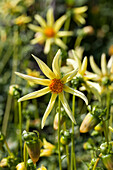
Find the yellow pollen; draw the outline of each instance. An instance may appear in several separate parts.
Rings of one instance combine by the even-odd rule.
[[[54,37],[55,33],[54,29],[50,27],[47,27],[44,32],[47,37]]]
[[[60,79],[52,79],[50,83],[49,88],[53,91],[51,92],[57,93],[61,93],[63,89],[63,85],[64,85],[61,81]]]

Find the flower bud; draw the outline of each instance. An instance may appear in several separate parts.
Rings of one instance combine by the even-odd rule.
[[[103,125],[101,121],[100,123],[96,125],[94,129],[97,131],[101,132],[105,129],[103,129]]]
[[[13,84],[15,85],[11,85],[9,88],[9,93],[10,95],[16,97],[14,98],[19,98],[21,93],[21,90],[17,84]]]
[[[3,158],[0,163],[0,167],[3,168],[7,167],[8,166],[8,162],[7,158]]]
[[[85,35],[92,35],[94,32],[94,28],[91,26],[87,26],[83,28],[83,31]]]
[[[93,115],[94,114],[88,113],[85,117],[83,121],[82,122],[81,126],[80,127],[80,132],[82,133],[86,133],[90,130],[97,124],[98,124],[99,121],[98,118]]]
[[[66,145],[69,144],[71,137],[71,135],[68,130],[64,130],[66,131],[62,132],[61,131],[62,135],[60,139],[60,141],[62,145]]]
[[[102,161],[104,165],[107,169],[108,170],[113,170],[113,154],[106,154],[108,155],[103,155],[102,157]]]
[[[59,113],[57,112],[54,119],[53,127],[56,131],[58,128],[58,119]],[[61,113],[60,120],[60,124],[62,125],[64,123],[65,117],[61,116],[63,115]]]
[[[47,170],[42,164],[41,168],[36,169],[38,170]]]
[[[24,162],[20,162],[22,163],[19,163],[16,167],[17,170],[25,170],[25,167]]]
[[[24,131],[23,133],[23,137],[26,143],[28,151],[28,153],[30,157],[34,164],[38,161],[40,156],[40,152],[41,142],[38,135],[38,132],[34,133],[36,132],[28,132]]]

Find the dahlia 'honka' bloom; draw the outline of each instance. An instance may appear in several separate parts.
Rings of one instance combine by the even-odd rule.
[[[113,86],[111,86],[113,82],[113,56],[111,56],[108,62],[108,65],[106,59],[106,55],[103,53],[101,56],[101,69],[98,67],[94,60],[93,56],[90,56],[90,64],[92,69],[97,76],[93,79],[98,82],[99,82],[99,83],[102,87],[102,92],[106,86],[110,88],[108,89],[113,89]]]
[[[73,8],[72,12],[73,14],[73,18],[75,22],[79,25],[85,24],[86,23],[85,19],[86,15],[85,12],[87,11],[88,7],[86,6],[82,6],[84,7],[79,7]]]
[[[47,12],[47,17],[46,15],[47,21],[47,23],[39,14],[35,15],[35,19],[37,20],[40,25],[41,26],[32,25],[34,24],[29,24],[29,28],[36,32],[36,38],[35,38],[32,40],[31,41],[32,44],[40,43],[44,43],[45,41],[44,53],[47,54],[50,50],[51,44],[55,43],[55,44],[64,49],[68,48],[67,47],[60,38],[61,37],[68,36],[72,36],[73,34],[73,32],[71,31],[59,31],[62,26],[67,18],[67,16],[65,15],[61,16],[58,20],[54,21],[53,10],[52,8],[49,8]]]
[[[14,23],[17,25],[21,25],[19,26],[29,23],[31,20],[31,18],[25,15],[22,15],[18,17],[14,20]]]
[[[10,14],[8,13],[12,14],[18,12],[22,12],[24,8],[20,5],[19,6],[19,2],[22,0],[7,0],[5,1],[6,0],[0,2],[0,13],[6,15]]]
[[[92,79],[98,76],[94,75],[96,74],[91,73],[86,70],[87,68],[87,57],[84,57],[83,61],[81,63],[81,59],[78,56],[76,52],[73,50],[72,49],[69,53],[69,57],[71,57],[67,59],[67,63],[68,67],[70,67],[71,70],[77,68],[78,68],[79,71],[78,72],[76,76],[77,77],[72,78],[79,83],[79,80],[82,86],[81,90],[82,89],[84,89],[84,88],[88,91],[90,91],[100,99],[100,95],[99,94],[101,90],[101,89],[98,83],[97,83],[90,81]]]
[[[52,67],[53,71],[51,71],[49,67],[42,61],[38,58],[33,55],[34,59],[35,59],[39,66],[42,71],[49,79],[42,79],[26,75],[16,72],[17,75],[29,81],[34,82],[34,83],[43,85],[47,86],[47,87],[24,96],[18,100],[19,102],[22,101],[39,97],[44,95],[50,92],[51,92],[52,95],[46,110],[42,119],[42,128],[44,127],[45,123],[46,120],[54,105],[55,101],[58,95],[64,108],[66,112],[70,118],[75,124],[76,122],[71,112],[71,110],[66,99],[64,95],[64,91],[72,94],[77,96],[81,98],[88,104],[88,101],[85,95],[77,90],[75,90],[67,86],[66,83],[70,81],[76,74],[77,73],[77,69],[72,71],[68,73],[62,78],[61,77],[59,63],[59,58],[61,54],[61,50],[58,50],[57,54],[56,55],[53,60],[52,65]]]
[[[41,149],[40,157],[46,156],[46,157],[50,156],[53,152],[55,148],[55,145],[52,144],[46,141],[45,137],[43,140],[43,148],[45,149]]]
[[[44,76],[40,75],[40,72],[36,70],[32,70],[28,68],[26,70],[27,75],[30,76],[40,78],[44,78]],[[28,81],[29,85],[33,86],[37,85],[36,84],[30,81]]]

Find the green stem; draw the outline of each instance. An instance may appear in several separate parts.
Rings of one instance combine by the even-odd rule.
[[[24,141],[24,154],[23,152],[24,160],[25,170],[27,170],[27,159],[28,157],[26,144]]]
[[[22,157],[22,119],[21,106],[21,102],[18,102],[19,114],[19,127],[20,135],[19,133],[20,141],[20,147],[21,159]]]
[[[14,122],[16,126],[18,122],[18,118],[17,105],[17,99],[14,99]]]
[[[14,41],[16,41],[14,45],[14,49],[13,52],[14,50],[13,57],[12,70],[11,81],[10,85],[14,84],[15,82],[15,77],[16,79],[15,74],[16,69],[17,71],[17,59],[18,49],[16,43],[18,40],[18,31],[15,31],[14,34]],[[3,120],[2,128],[2,132],[6,137],[6,133],[8,124],[9,116],[11,108],[12,96],[11,96],[8,94],[6,106]]]
[[[8,152],[11,157],[13,154],[10,150],[8,145],[5,139],[5,142],[4,142]]]
[[[68,31],[70,26],[71,17],[68,17],[68,18],[65,23],[64,28],[65,31]],[[67,36],[63,38],[63,42],[66,44],[67,43],[67,39],[68,37]]]
[[[80,46],[80,44],[83,38],[82,36],[78,36],[76,39],[74,47],[75,48],[78,46]]]
[[[58,104],[59,109],[58,120],[58,147],[59,161],[59,169],[62,170],[61,159],[60,145],[60,118],[61,106],[60,99],[59,97]]]
[[[107,121],[106,122],[106,129],[108,137],[109,137],[109,127],[108,129],[109,125],[109,121],[110,111],[110,93],[108,88],[107,95],[107,101],[106,105],[107,109],[106,116]]]
[[[12,54],[12,47],[10,45],[8,49],[7,50],[7,51],[2,59],[1,63],[3,64],[0,66],[0,74],[1,74],[4,68]]]
[[[105,139],[107,143],[107,146],[109,144],[108,141],[108,136],[107,132],[106,125],[105,121],[103,121],[104,131]]]
[[[66,145],[66,150],[67,162],[67,170],[70,170],[70,166],[69,153],[69,147],[70,146]],[[64,132],[66,129],[66,122],[64,122]]]
[[[74,124],[72,121],[72,136],[71,141],[72,145],[71,150],[71,170],[74,170],[72,169],[76,170],[76,160],[75,151],[74,138]],[[72,111],[74,118],[75,116],[75,95],[73,95],[73,102]]]
[[[26,131],[28,132],[29,131],[30,119],[28,118],[26,122]]]

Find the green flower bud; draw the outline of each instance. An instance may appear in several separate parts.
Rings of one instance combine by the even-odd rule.
[[[80,132],[82,133],[86,133],[90,130],[97,124],[98,124],[99,121],[98,118],[93,115],[94,114],[88,113],[85,117],[80,127]]]

